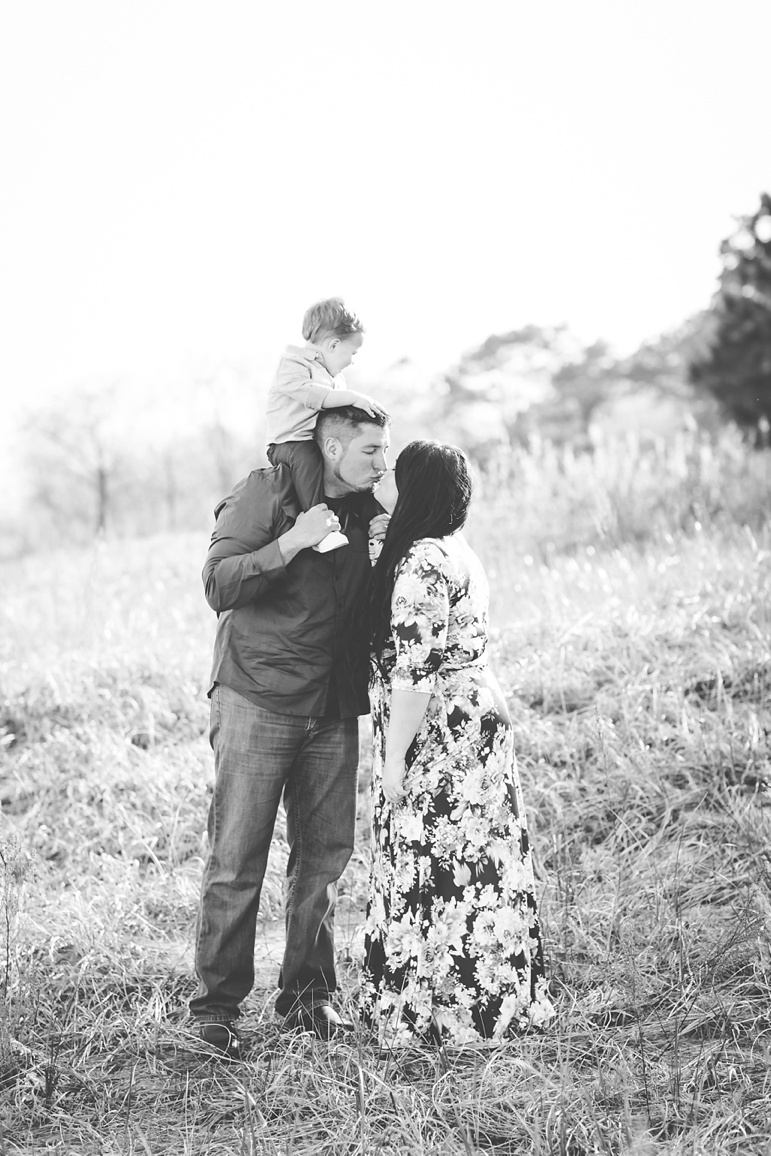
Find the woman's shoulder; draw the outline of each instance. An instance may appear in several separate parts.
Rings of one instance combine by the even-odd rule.
[[[460,577],[467,569],[467,556],[469,549],[457,535],[450,535],[446,537],[425,537],[416,540],[405,555],[404,562],[407,566],[429,567],[439,571],[448,577]]]
[[[448,554],[444,539],[426,537],[415,540],[405,554],[405,559],[431,559],[437,561],[448,558]]]

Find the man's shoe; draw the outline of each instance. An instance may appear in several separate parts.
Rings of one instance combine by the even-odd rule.
[[[208,1045],[218,1055],[229,1060],[241,1060],[241,1042],[233,1021],[201,1021],[198,1025],[199,1038]]]
[[[284,1019],[285,1027],[311,1032],[320,1039],[327,1040],[338,1034],[353,1031],[354,1025],[352,1021],[343,1020],[330,1004],[324,1003],[311,1006],[300,1005]]]

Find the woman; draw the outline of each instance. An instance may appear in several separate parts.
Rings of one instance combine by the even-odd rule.
[[[373,862],[365,934],[365,959],[362,994],[365,1015],[384,1044],[408,1043],[418,1036],[458,1044],[500,1039],[527,1025],[544,1025],[553,1013],[547,996],[532,870],[510,720],[500,689],[487,664],[487,583],[481,564],[460,533],[466,519],[472,489],[467,459],[459,449],[438,443],[415,441],[402,450],[395,469],[398,498],[373,577],[371,610],[374,666],[372,705],[375,739],[373,779]]]

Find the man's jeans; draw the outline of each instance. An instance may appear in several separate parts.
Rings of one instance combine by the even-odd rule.
[[[259,707],[228,687],[217,686],[212,693],[210,739],[215,755],[215,787],[208,820],[210,855],[203,879],[196,948],[196,968],[200,983],[197,995],[190,1003],[191,1014],[199,1018],[227,1020],[237,1017],[239,1005],[253,986],[256,923],[261,891],[278,808],[283,790],[290,852],[287,869],[286,942],[276,1007],[283,1016],[299,1003],[325,1002],[336,988],[334,957],[334,911],[338,881],[352,853],[354,842],[359,721],[279,715]]]

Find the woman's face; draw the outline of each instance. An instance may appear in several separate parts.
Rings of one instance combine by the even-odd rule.
[[[378,501],[389,514],[393,512],[398,498],[398,488],[396,484],[395,473],[394,469],[390,468],[383,475],[376,488],[376,496]]]

